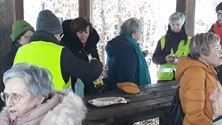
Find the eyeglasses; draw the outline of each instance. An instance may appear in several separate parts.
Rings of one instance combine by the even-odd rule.
[[[7,102],[9,98],[15,103],[19,103],[21,99],[23,96],[19,94],[15,93],[10,94],[10,95],[4,92],[1,92],[1,96],[0,94],[2,100],[6,103]]]

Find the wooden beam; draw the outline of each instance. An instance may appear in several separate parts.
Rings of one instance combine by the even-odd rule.
[[[186,21],[186,27],[188,34],[188,35],[192,36],[194,33],[195,16],[195,6],[196,0],[177,0],[177,5],[176,10],[177,12],[181,12],[185,14],[187,18]]]
[[[15,9],[16,15],[15,13],[16,19],[17,20],[24,19],[24,11],[23,0],[15,0]]]
[[[85,17],[89,19],[90,19],[90,0],[79,0],[79,16],[81,17]]]
[[[17,0],[0,0],[0,6],[1,4],[0,11],[0,91],[3,91],[4,87],[2,82],[3,68],[3,64],[4,56],[9,52],[11,45],[11,40],[9,36],[10,36],[12,24],[14,22],[15,16],[15,1]],[[3,104],[3,103],[0,99],[0,111]]]

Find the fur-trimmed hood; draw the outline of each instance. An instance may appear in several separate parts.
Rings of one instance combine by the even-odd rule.
[[[40,125],[82,125],[82,122],[85,118],[87,111],[87,110],[81,98],[72,92],[69,92],[67,96],[65,96],[62,102],[63,103],[58,104],[54,109],[48,112],[41,122]]]

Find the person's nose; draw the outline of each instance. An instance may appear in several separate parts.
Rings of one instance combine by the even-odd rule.
[[[83,34],[84,38],[87,38],[87,34],[85,33]]]
[[[6,106],[11,107],[15,104],[13,99],[11,97],[10,95],[6,101]]]

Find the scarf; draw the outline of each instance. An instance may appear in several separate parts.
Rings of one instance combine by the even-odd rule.
[[[138,58],[139,70],[139,85],[140,87],[144,86],[148,84],[151,84],[151,81],[149,72],[148,68],[149,68],[147,64],[143,54],[142,51],[141,51],[139,46],[135,40],[129,35],[123,34],[125,35],[121,35],[121,36],[123,39],[127,39],[128,40],[130,44],[132,44],[136,52]]]
[[[220,43],[222,47],[222,25],[217,22],[216,22],[214,26],[214,34],[215,32],[218,36],[219,34],[220,39]]]
[[[166,41],[165,42],[165,46],[164,48],[166,52],[171,53],[171,49],[173,49],[173,53],[175,53],[177,51],[178,47],[179,43],[180,45],[181,40],[184,40],[186,45],[187,41],[187,37],[188,38],[184,25],[182,26],[181,31],[176,33],[172,31],[171,27],[169,26],[171,25],[168,25],[168,29],[166,34],[165,37]]]

